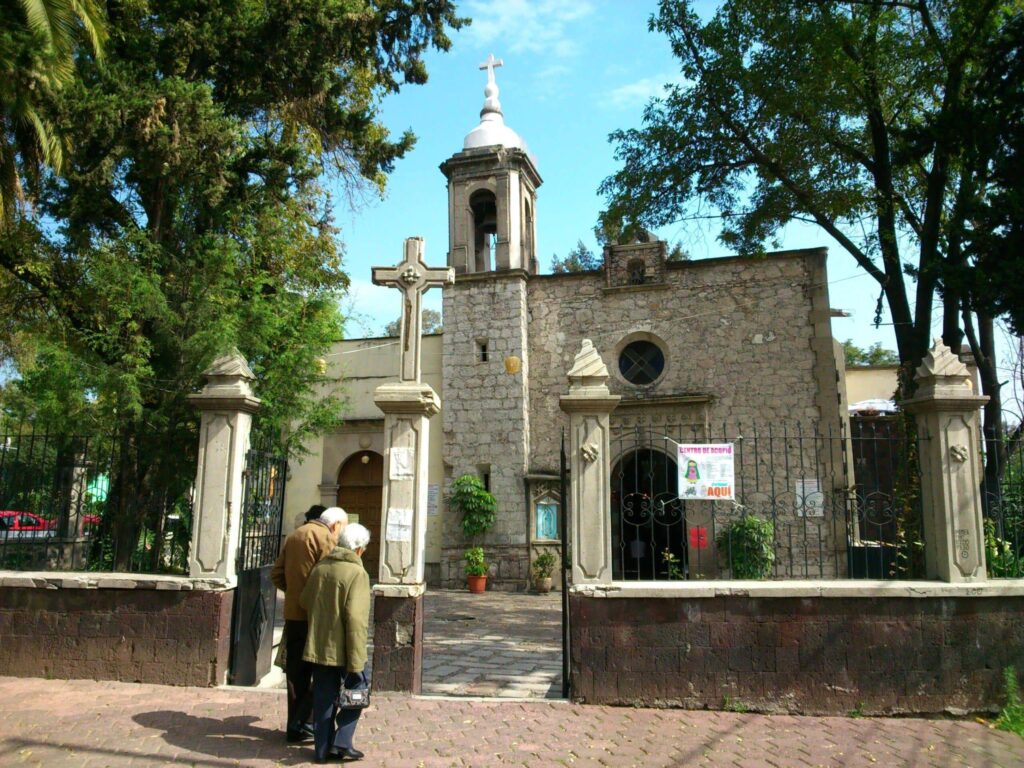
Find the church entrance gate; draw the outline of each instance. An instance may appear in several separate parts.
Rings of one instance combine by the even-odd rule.
[[[345,509],[349,516],[349,522],[359,522],[372,532],[371,540],[363,556],[364,567],[370,575],[371,581],[376,582],[379,570],[382,492],[383,488],[383,456],[373,451],[365,450],[350,456],[340,468],[337,480],[337,504]]]

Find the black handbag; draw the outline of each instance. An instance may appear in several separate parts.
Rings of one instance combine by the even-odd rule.
[[[368,687],[359,689],[347,688],[340,689],[337,704],[338,709],[344,710],[361,709],[369,706],[370,700],[370,690]]]

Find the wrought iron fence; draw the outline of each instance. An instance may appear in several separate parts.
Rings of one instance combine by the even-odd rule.
[[[244,476],[244,500],[238,563],[238,571],[252,570],[273,564],[280,548],[285,485],[287,472],[287,459],[281,452],[261,446],[248,451]]]
[[[64,570],[187,573],[191,525],[191,479],[178,481],[177,490],[165,488],[147,490],[137,485],[131,459],[114,435],[72,435],[35,430],[27,424],[0,436],[0,568],[19,570]]]
[[[621,426],[612,428],[612,536],[613,578],[625,580],[663,580],[713,578],[814,579],[843,578],[920,578],[923,574],[923,548],[916,434],[907,434],[906,420],[885,418],[855,422],[852,428],[792,425],[704,427]],[[729,466],[733,476],[723,480]],[[719,461],[706,461],[717,453]]]
[[[984,441],[982,499],[984,515],[987,572],[990,578],[1024,578],[1024,449],[1020,427],[998,437]]]

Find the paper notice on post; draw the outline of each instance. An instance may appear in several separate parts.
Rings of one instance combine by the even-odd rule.
[[[410,447],[392,447],[390,450],[390,479],[394,480],[407,479],[414,477],[414,449]]]
[[[387,524],[385,534],[385,540],[393,542],[412,542],[412,534],[413,510],[406,508],[389,508],[387,515]]]
[[[427,492],[427,516],[436,516],[438,512],[439,485],[435,484],[429,484]]]

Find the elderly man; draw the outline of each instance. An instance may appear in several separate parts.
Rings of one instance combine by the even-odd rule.
[[[348,522],[347,513],[338,506],[323,510],[318,518],[302,525],[287,537],[271,573],[271,579],[274,585],[285,593],[284,614],[285,623],[284,636],[286,656],[285,668],[287,683],[287,710],[286,737],[289,743],[299,742],[312,737],[312,729],[309,723],[312,705],[311,693],[312,665],[302,659],[308,631],[307,615],[299,600],[312,568],[324,557],[334,550],[338,537]]]
[[[353,737],[362,709],[344,709],[339,712],[336,703],[342,683],[348,688],[367,688],[367,640],[371,595],[368,575],[360,559],[370,539],[370,532],[356,522],[343,531],[337,548],[314,568],[301,595],[301,604],[309,613],[309,629],[304,658],[313,664],[313,703],[315,759],[318,764],[334,760],[359,760],[364,754],[353,746]]]

